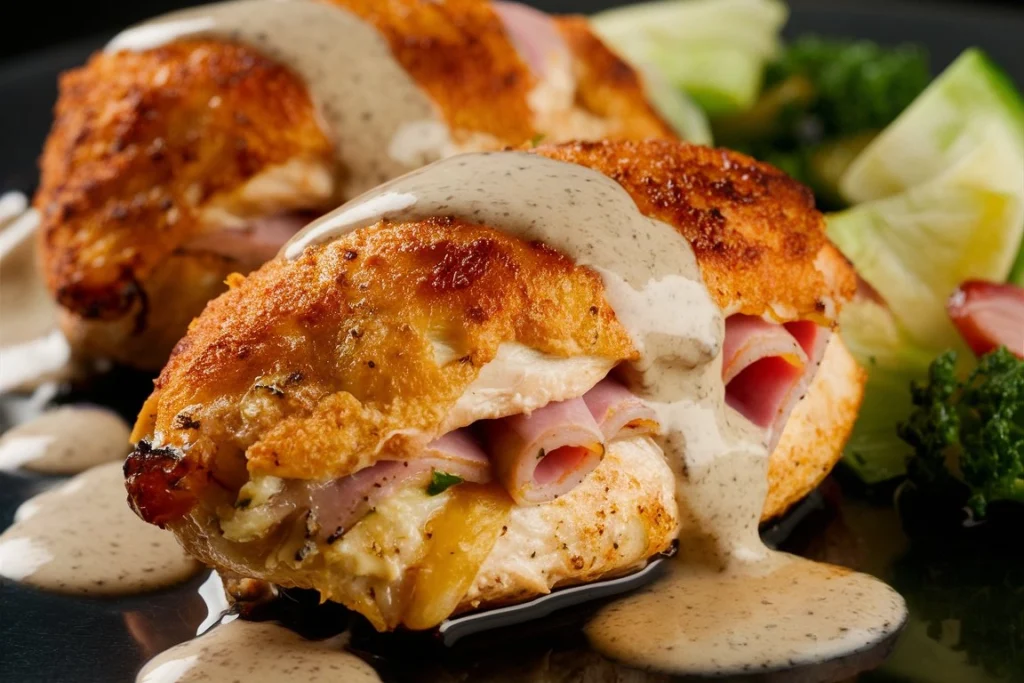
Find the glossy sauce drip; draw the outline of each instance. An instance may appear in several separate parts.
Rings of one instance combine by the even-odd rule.
[[[20,424],[0,436],[0,470],[19,467],[44,474],[76,474],[101,463],[123,459],[129,451],[130,428],[119,416],[109,410],[93,407],[66,406],[46,412],[32,420]]]
[[[136,678],[137,683],[185,683],[207,681],[244,681],[248,683],[280,683],[286,681],[301,681],[305,683],[379,683],[380,679],[371,666],[355,656],[340,649],[344,644],[340,638],[317,642],[307,640],[287,629],[270,623],[259,623],[237,620],[219,626],[208,634],[171,648],[148,662]]]
[[[201,565],[186,555],[172,534],[141,521],[126,503],[121,462],[115,462],[93,468],[55,489],[43,493],[25,502],[17,512],[15,523],[0,536],[0,575],[46,590],[79,595],[123,595],[158,589],[179,583],[197,573]]]
[[[441,161],[385,184],[307,226],[284,247],[282,255],[295,260],[310,246],[325,243],[382,220],[409,221],[444,215],[491,226],[527,241],[539,240],[602,274],[606,298],[640,350],[641,360],[627,369],[632,388],[656,409],[663,432],[658,439],[675,473],[681,525],[680,552],[665,580],[602,610],[586,629],[592,644],[602,653],[636,667],[682,675],[706,675],[781,668],[795,664],[820,661],[864,649],[891,636],[906,618],[904,602],[891,588],[869,577],[771,551],[759,540],[758,523],[767,493],[767,453],[761,432],[725,405],[720,352],[724,334],[723,316],[705,289],[692,248],[670,225],[643,216],[627,193],[616,182],[590,169],[530,154],[509,152],[465,155]]]
[[[451,145],[447,128],[434,104],[394,58],[387,42],[375,27],[337,5],[312,1],[240,0],[199,7],[169,14],[122,32],[107,45],[107,51],[151,49],[184,38],[213,38],[245,44],[295,71],[305,82],[316,107],[325,133],[333,140],[337,159],[343,165],[342,195],[348,197],[444,155]]]
[[[8,193],[0,197],[0,391],[31,387],[48,379],[62,377],[69,373],[70,348],[56,327],[57,309],[46,288],[38,267],[35,233],[40,220],[34,210],[26,210],[27,200],[18,193]]]

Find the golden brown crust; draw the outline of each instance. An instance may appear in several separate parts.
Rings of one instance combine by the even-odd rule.
[[[296,262],[274,261],[209,305],[176,349],[138,423],[134,437],[179,450],[222,483],[244,481],[247,471],[296,478],[341,477],[385,456],[403,458],[415,449],[415,439],[394,431],[410,429],[429,436],[501,342],[514,341],[557,356],[590,355],[620,360],[635,353],[604,299],[599,278],[544,247],[525,245],[496,231],[440,218],[404,225],[372,227],[305,252]],[[831,249],[823,236],[821,219],[800,187],[777,171],[737,154],[683,144],[652,142],[582,143],[537,148],[546,156],[592,166],[620,182],[644,212],[672,223],[692,242],[717,302],[725,309],[757,314],[783,309],[795,318],[828,319],[818,302],[824,297],[845,298],[845,291],[828,286],[844,280],[842,271],[825,274],[815,269],[820,252]],[[442,339],[462,361],[438,367],[433,354],[432,339]]]
[[[278,258],[248,277],[231,276],[231,290],[211,303],[178,346],[139,417],[132,440],[144,440],[126,462],[129,496],[145,519],[170,526],[191,552],[221,569],[289,586],[309,587],[366,615],[380,629],[401,623],[380,605],[392,586],[415,576],[419,554],[401,555],[406,567],[383,582],[317,556],[307,561],[292,545],[309,536],[308,517],[293,517],[256,542],[235,542],[218,532],[224,510],[232,512],[238,488],[254,474],[322,480],[343,477],[379,460],[413,457],[422,443],[436,435],[451,407],[504,342],[515,342],[557,357],[596,356],[618,361],[637,357],[626,333],[604,300],[601,278],[542,245],[521,242],[496,230],[444,217],[399,224],[382,222],[304,251],[294,262]],[[804,296],[803,286],[816,286],[823,295],[843,299],[842,272],[807,274],[827,248],[818,214],[782,174],[746,158],[721,151],[649,142],[543,147],[540,152],[569,162],[579,159],[621,182],[643,211],[668,221],[693,240],[705,271],[727,282],[726,267],[745,268],[745,254],[734,260],[714,249],[754,249],[758,260],[774,263],[773,278],[794,287],[771,286],[772,304],[801,317],[828,317]],[[629,571],[670,546],[678,523],[672,482],[661,453],[653,446],[625,464],[627,443],[620,442],[596,471],[571,493],[547,505],[512,508],[493,551],[455,610],[502,604],[543,594],[552,588]],[[856,413],[864,375],[834,337],[805,401],[800,402],[769,464],[769,494],[763,518],[775,516],[814,487],[835,462]],[[818,249],[792,252],[770,233],[791,231]],[[453,360],[438,362],[433,343],[441,341]],[[730,308],[730,290],[723,289],[715,297]],[[752,190],[747,184],[755,171],[765,177]],[[646,185],[658,182],[668,189],[661,195]]]
[[[536,147],[533,151],[551,158],[584,165],[604,173],[622,185],[645,214],[675,226],[692,244],[710,293],[727,314],[739,313],[772,317],[780,321],[810,319],[823,324],[833,322],[839,305],[851,297],[856,287],[853,270],[826,239],[823,216],[814,208],[812,192],[779,170],[736,152],[662,140],[633,142],[584,142]]]
[[[441,219],[408,224],[371,226],[323,246],[310,248],[297,261],[274,260],[211,303],[191,327],[156,382],[156,390],[140,416],[133,439],[155,439],[158,446],[176,448],[220,479],[232,476],[216,472],[245,455],[250,472],[296,478],[319,479],[341,477],[383,458],[404,458],[413,447],[409,437],[390,432],[413,429],[431,438],[449,409],[503,342],[515,342],[558,357],[585,355],[620,360],[634,357],[631,341],[605,300],[600,276],[541,245],[523,243],[492,229]],[[454,360],[438,366],[431,342],[437,338],[455,351]]]
[[[527,96],[536,81],[505,32],[504,26],[489,2],[478,0],[448,0],[442,3],[419,0],[329,0],[371,22],[386,38],[396,59],[440,108],[447,122],[452,129],[488,133],[504,144],[513,145],[519,144],[535,135]]]
[[[43,153],[41,184],[34,203],[43,215],[40,237],[48,287],[66,311],[65,326],[81,354],[104,356],[141,367],[157,369],[185,328],[165,325],[167,318],[148,321],[146,315],[168,305],[150,278],[163,260],[203,229],[201,214],[208,206],[230,204],[248,181],[276,166],[297,160],[322,168],[333,165],[331,145],[319,127],[306,88],[297,75],[244,46],[209,40],[185,40],[147,52],[96,53],[86,65],[62,76],[55,121]],[[538,81],[516,51],[492,5],[482,0],[329,0],[371,22],[387,39],[397,60],[437,104],[455,137],[480,135],[495,145],[520,145],[538,133],[527,97]],[[559,21],[574,56],[581,101],[601,118],[600,129],[617,138],[672,134],[646,103],[636,74],[593,36],[581,18]],[[582,135],[579,122],[593,116],[565,116],[567,134]],[[300,208],[323,209],[320,196],[297,200]],[[175,320],[199,314],[200,304]],[[236,268],[245,272],[255,264],[241,263]]]
[[[562,16],[554,19],[573,56],[573,69],[577,87],[577,97],[585,108],[608,122],[608,131],[602,137],[612,139],[676,138],[676,134],[660,117],[649,103],[641,77],[635,69],[605,45],[592,31],[586,18],[579,16]]]
[[[320,129],[303,84],[292,73],[245,47],[210,41],[184,41],[143,53],[96,54],[87,65],[63,75],[54,123],[41,160],[41,185],[34,201],[42,216],[40,231],[47,282],[60,304],[86,319],[120,318],[138,304],[143,284],[158,264],[199,230],[199,207],[231,193],[267,167],[296,158],[327,159],[331,153],[330,144]]]

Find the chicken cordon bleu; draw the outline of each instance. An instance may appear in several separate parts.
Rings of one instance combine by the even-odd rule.
[[[84,66],[62,76],[53,127],[42,154],[40,187],[34,202],[41,213],[40,243],[47,285],[61,308],[61,327],[79,356],[108,358],[137,367],[158,369],[205,303],[225,289],[224,278],[232,272],[247,272],[272,257],[287,239],[313,217],[386,180],[451,153],[522,145],[532,140],[671,137],[674,131],[649,104],[640,75],[597,40],[582,17],[552,17],[523,5],[472,0],[240,0],[175,13],[123,32]]]
[[[630,332],[630,310],[609,304],[608,274],[573,260],[540,240],[523,239],[545,215],[615,216],[617,211],[669,225],[669,234],[689,244],[703,275],[701,290],[725,315],[720,372],[726,403],[773,451],[767,473],[771,492],[762,517],[770,518],[810,491],[833,466],[852,425],[862,392],[863,375],[832,330],[839,309],[856,288],[851,269],[829,243],[809,192],[781,172],[737,153],[666,141],[546,144],[528,151],[467,154],[440,161],[353,200],[309,227],[257,272],[230,277],[230,290],[209,304],[174,351],[139,417],[125,471],[130,502],[144,520],[171,528],[191,554],[229,575],[313,590],[366,616],[378,630],[431,628],[453,614],[530,599],[562,586],[630,573],[671,548],[683,524],[673,477],[658,440],[660,412],[631,389],[629,368],[642,356]],[[689,313],[685,300],[666,309],[683,321]],[[617,192],[615,207],[601,201]]]

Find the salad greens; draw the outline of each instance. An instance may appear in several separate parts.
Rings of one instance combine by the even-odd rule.
[[[885,306],[873,300],[863,299],[850,303],[843,309],[840,320],[843,341],[867,372],[867,381],[858,420],[847,444],[845,462],[864,481],[871,484],[902,476],[906,470],[907,448],[897,434],[896,425],[908,418],[913,408],[908,388],[911,382],[925,377],[930,363],[935,355],[934,351],[916,344],[898,324]]]
[[[600,37],[633,63],[642,67],[657,69],[672,86],[687,93],[707,113],[715,115],[747,109],[754,103],[761,89],[765,63],[779,51],[779,33],[788,16],[787,6],[778,0],[670,0],[629,5],[608,10],[592,17],[591,24]]]
[[[1003,347],[983,356],[974,370],[962,382],[956,371],[956,353],[948,352],[938,357],[930,366],[927,383],[913,383],[911,392],[914,409],[908,420],[899,426],[899,435],[915,450],[908,466],[908,480],[923,491],[953,498],[966,486],[968,506],[979,516],[983,517],[990,502],[1001,500],[1024,502],[1024,359],[1017,358]]]
[[[947,299],[963,281],[978,278],[1001,282],[1011,277],[1024,226],[1024,104],[1003,75],[979,50],[968,50],[940,75],[891,125],[876,137],[850,165],[839,182],[844,196],[857,204],[828,218],[828,235],[885,303],[858,300],[847,306],[840,321],[843,338],[870,375],[864,406],[849,444],[846,461],[865,481],[872,482],[904,474],[907,448],[896,440],[897,425],[911,416],[909,382],[928,378],[928,361],[948,349],[961,351],[958,371],[965,375],[971,368],[971,357],[946,312]],[[877,329],[890,330],[886,336],[875,333]]]

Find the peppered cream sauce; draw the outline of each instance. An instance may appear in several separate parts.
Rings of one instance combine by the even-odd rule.
[[[384,220],[405,221],[445,215],[495,227],[521,239],[541,241],[600,273],[605,283],[605,295],[640,352],[640,360],[626,369],[632,388],[657,410],[662,430],[659,441],[674,470],[681,523],[679,553],[666,577],[639,593],[602,608],[585,629],[595,649],[630,666],[678,675],[712,675],[775,670],[850,654],[885,641],[899,629],[905,618],[905,604],[895,591],[871,577],[769,550],[760,540],[757,526],[767,492],[767,451],[762,433],[725,405],[720,352],[724,336],[723,316],[706,290],[691,246],[670,225],[645,217],[620,185],[591,169],[526,153],[505,152],[464,155],[440,161],[382,185],[307,226],[281,250],[285,258],[297,259],[306,249]]]
[[[341,194],[347,198],[453,151],[448,129],[436,106],[396,61],[385,38],[373,26],[340,6],[317,1],[239,0],[202,6],[165,15],[120,33],[106,46],[106,51],[146,50],[185,38],[214,38],[245,44],[295,71],[305,82],[318,113],[323,130],[334,142],[337,159],[342,166]]]
[[[56,327],[57,309],[45,286],[38,264],[35,239],[40,217],[35,211],[27,208],[27,198],[20,193],[10,192],[0,196],[0,391],[31,388],[49,379],[63,378],[71,373],[69,345]]]
[[[343,651],[344,636],[323,641],[309,641],[287,629],[271,623],[237,620],[219,626],[205,635],[169,649],[148,662],[136,678],[137,683],[187,683],[244,681],[248,683],[281,683],[285,681],[301,681],[305,683],[379,683],[380,679],[372,667],[354,655]]]
[[[163,588],[183,581],[197,573],[202,565],[186,555],[172,534],[141,521],[126,503],[121,462],[114,462],[92,468],[56,488],[28,500],[18,510],[14,524],[0,535],[0,576],[54,592],[83,595],[124,595]]]
[[[110,410],[89,406],[64,406],[46,412],[33,419],[15,426],[0,436],[0,470],[20,468],[45,474],[76,474],[96,465],[114,460],[123,460],[129,450],[130,429],[124,420]]]

